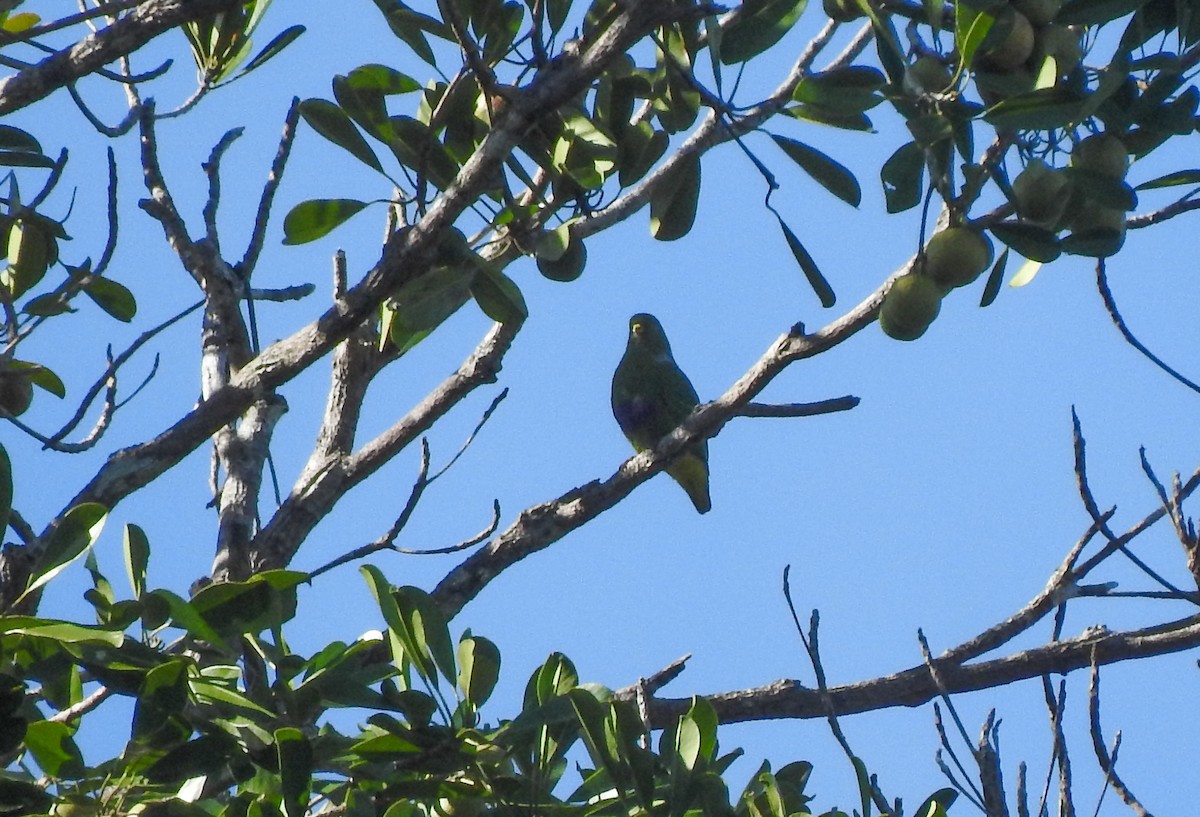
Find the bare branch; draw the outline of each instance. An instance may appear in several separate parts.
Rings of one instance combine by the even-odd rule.
[[[752,417],[781,418],[814,416],[854,409],[861,401],[860,397],[848,396],[807,403],[776,404],[748,403],[739,412],[739,416]]]
[[[1099,661],[1094,660],[1091,664],[1089,692],[1089,721],[1094,750],[1099,764],[1106,776],[1106,781],[1138,817],[1152,817],[1124,783],[1115,771],[1115,760],[1120,738],[1118,733],[1111,756],[1106,749],[1100,722],[1099,679]]]
[[[314,525],[328,513],[346,492],[378,470],[479,386],[496,381],[503,358],[520,327],[496,324],[488,333],[480,344],[456,371],[392,426],[351,456],[334,453],[322,464],[310,463],[306,468],[306,480],[298,483],[273,517],[254,540],[252,547],[260,566],[281,566],[287,564]]]
[[[1156,655],[1169,654],[1200,645],[1200,614],[1183,619],[1136,630],[1113,632],[1093,630],[1074,638],[1048,644],[1000,658],[966,665],[950,664],[941,658],[933,659],[942,683],[940,689],[924,665],[867,681],[829,688],[829,697],[839,716],[899,706],[921,706],[943,693],[954,694],[1005,685],[1047,674],[1062,674],[1089,666],[1093,658],[1101,665]],[[764,686],[707,696],[722,723],[742,722],[779,718],[811,719],[827,716],[820,692],[805,687],[792,680],[780,680]],[[652,721],[657,729],[686,713],[690,698],[656,699],[651,702]]]
[[[296,136],[299,117],[299,97],[294,97],[285,117],[283,130],[277,151],[261,194],[252,232],[247,248],[239,265],[243,278],[248,281],[256,266],[264,241],[271,208]]]

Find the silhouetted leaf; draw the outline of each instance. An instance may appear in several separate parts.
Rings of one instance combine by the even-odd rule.
[[[790,250],[823,307],[830,308],[836,303],[836,295],[822,274],[807,250],[784,221],[777,216],[779,224]]]
[[[287,28],[275,37],[256,55],[246,64],[240,73],[245,74],[254,70],[278,54],[306,31],[306,27],[302,25],[294,25]]]
[[[300,114],[311,127],[322,136],[350,153],[364,163],[382,173],[383,169],[375,153],[349,117],[340,107],[328,101],[314,98],[303,101],[300,105]]]
[[[701,182],[701,170],[699,157],[693,155],[681,157],[676,165],[652,192],[650,205],[650,227],[652,236],[659,241],[670,241],[683,237],[691,230],[696,214]]]
[[[720,60],[726,64],[734,64],[744,62],[768,49],[782,38],[793,26],[807,5],[807,0],[746,0],[740,5],[737,21],[722,32]]]
[[[816,181],[840,199],[856,207],[861,203],[861,189],[856,179],[850,170],[821,152],[803,143],[783,136],[773,135],[773,139],[788,156]]]
[[[989,228],[996,238],[1026,258],[1046,263],[1057,259],[1063,250],[1054,232],[1046,228],[1023,222],[1001,222]]]
[[[881,168],[880,174],[886,201],[886,209],[888,213],[899,213],[920,204],[922,193],[922,182],[925,170],[925,154],[921,147],[914,142],[910,142],[897,149]]]

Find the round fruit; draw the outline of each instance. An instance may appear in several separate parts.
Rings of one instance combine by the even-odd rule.
[[[1076,145],[1071,155],[1071,165],[1111,178],[1123,179],[1128,171],[1128,153],[1124,145],[1118,137],[1107,133],[1088,136]]]
[[[1069,197],[1069,181],[1061,171],[1048,167],[1042,160],[1033,160],[1013,181],[1012,186],[1018,211],[1022,218],[1036,224],[1051,227],[1058,223],[1064,213]]]
[[[980,232],[967,227],[950,227],[934,235],[926,245],[924,274],[944,290],[967,285],[975,280],[990,265],[992,258],[992,245]]]
[[[33,387],[32,380],[28,372],[17,369],[4,368],[0,372],[0,408],[10,416],[16,417],[21,415],[27,411],[31,403],[33,395]]]
[[[1002,72],[1011,71],[1023,65],[1032,54],[1035,42],[1034,30],[1028,18],[1010,7],[1006,7],[997,15],[996,22],[985,38],[979,54],[983,67]]]
[[[1071,27],[1052,24],[1038,30],[1036,36],[1036,53],[1041,55],[1042,59],[1037,59],[1038,69],[1044,57],[1053,57],[1056,62],[1058,76],[1063,77],[1069,74],[1080,65],[1082,58],[1082,47],[1080,33]]]
[[[536,262],[539,270],[545,277],[555,281],[564,282],[570,282],[580,277],[586,264],[587,257],[586,248],[583,241],[578,239],[572,239],[560,256],[552,260],[546,258],[538,257]]]
[[[1123,245],[1126,231],[1126,214],[1123,210],[1107,207],[1091,202],[1085,202],[1072,219],[1070,242],[1071,251],[1077,254],[1098,257],[1106,257],[1116,254]]]
[[[1022,66],[1005,72],[984,70],[974,71],[974,80],[981,99],[986,105],[990,106],[1010,97],[1026,93],[1034,89],[1036,77],[1026,68]]]
[[[942,296],[941,288],[925,275],[911,272],[895,280],[885,295],[879,314],[880,327],[888,336],[898,340],[911,341],[919,338],[938,315]]]
[[[939,59],[931,55],[923,55],[906,68],[903,82],[906,89],[912,93],[917,94],[938,93],[944,91],[950,86],[952,79],[951,73]]]
[[[1057,15],[1062,5],[1062,0],[1012,0],[1012,5],[1014,9],[1024,15],[1033,26],[1043,26],[1051,22]]]
[[[851,22],[864,16],[863,12],[854,0],[823,0],[823,7],[826,14],[830,19],[840,23]]]

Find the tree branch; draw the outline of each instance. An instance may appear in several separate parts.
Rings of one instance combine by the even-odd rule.
[[[148,0],[124,17],[66,49],[57,52],[44,60],[0,81],[0,115],[5,115],[39,100],[60,88],[98,70],[103,66],[138,49],[159,35],[183,23],[201,19],[236,6],[241,0]]]

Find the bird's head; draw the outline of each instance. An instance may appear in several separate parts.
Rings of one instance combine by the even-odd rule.
[[[647,313],[640,313],[633,316],[630,320],[630,333],[629,340],[630,344],[637,344],[650,352],[670,354],[670,346],[662,326],[656,317]]]

